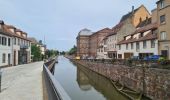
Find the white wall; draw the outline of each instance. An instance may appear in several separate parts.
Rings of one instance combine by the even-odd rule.
[[[11,37],[4,35],[0,34],[1,38],[2,36],[7,38],[6,46],[5,46],[1,44],[0,45],[0,66],[4,66],[8,65],[8,54],[10,54],[10,64],[12,64],[12,42],[10,44],[11,44],[9,47],[8,44],[8,38],[10,38],[11,40],[12,41],[12,40]],[[3,60],[2,56],[5,52],[6,58],[5,56],[6,60],[5,58],[5,63],[2,62]]]
[[[154,55],[158,55],[158,40],[156,40],[155,44],[155,48],[151,48],[151,40],[147,40],[146,42],[147,46],[146,48],[143,48],[143,41],[139,42],[140,46],[140,47],[139,51],[136,51],[136,42],[133,43],[133,49],[131,49],[131,43],[128,43],[128,50],[126,50],[126,44],[121,44],[121,50],[119,50],[119,46],[117,46],[117,54],[122,54],[122,59],[124,59],[124,53],[133,53],[135,57],[136,56],[139,56],[139,53],[153,53]]]

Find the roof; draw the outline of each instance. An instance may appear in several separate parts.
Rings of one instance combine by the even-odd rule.
[[[36,39],[33,37],[28,37],[29,40],[33,43],[37,44],[38,43]]]
[[[151,20],[152,22],[151,17],[141,22],[137,25],[137,29],[139,27],[143,27],[149,24],[151,24]]]
[[[4,24],[4,21],[2,20],[0,20],[0,24]]]
[[[17,37],[22,39],[30,41],[30,40],[26,38],[14,33],[9,30],[10,29],[9,25],[3,25],[3,32],[5,32],[9,34],[11,36]]]
[[[96,32],[100,33],[98,32],[103,33],[112,33],[113,32],[112,29],[108,28],[103,28],[105,29],[102,29]]]
[[[133,15],[133,13],[135,13],[140,7],[136,9],[135,10],[128,13],[122,16],[121,20],[119,21],[122,22],[124,21]]]
[[[149,24],[145,26],[137,28],[135,32],[131,34],[125,36],[135,35],[133,34],[145,32],[149,30],[157,29],[158,28],[158,24],[156,23],[152,23],[150,24]]]
[[[122,17],[120,21],[121,22],[122,22],[133,16],[133,14],[137,11],[142,7],[146,8],[144,7],[146,6],[142,5],[141,6],[135,9],[135,10],[128,13],[123,16]]]
[[[136,42],[147,40],[157,39],[157,35],[156,34],[152,34],[152,32],[151,32],[146,35],[138,39],[134,38],[131,38],[127,40],[123,40],[117,43],[118,45],[123,44],[131,43]]]
[[[151,32],[144,36],[138,39],[134,38],[131,38],[127,40],[123,40],[117,43],[118,44],[124,44],[134,42],[148,40],[156,39],[157,37],[157,35],[156,34],[152,34],[152,30]],[[137,29],[135,32],[129,35],[126,36],[130,36],[131,35],[131,36],[138,33],[142,33],[150,30],[155,29],[159,26],[155,23],[156,24],[150,24],[141,28]]]
[[[79,33],[79,35],[91,35],[92,34],[91,30],[84,28],[86,29],[82,29]]]

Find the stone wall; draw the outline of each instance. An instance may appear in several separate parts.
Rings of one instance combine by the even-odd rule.
[[[74,62],[78,63],[96,72],[113,80],[114,81],[119,81],[119,83],[131,89],[139,92],[143,92],[144,94],[152,99],[157,100],[169,100],[170,98],[170,72],[169,70],[157,69],[152,68],[134,67],[129,67],[122,65],[117,65],[102,63],[91,62],[83,60],[74,60]]]

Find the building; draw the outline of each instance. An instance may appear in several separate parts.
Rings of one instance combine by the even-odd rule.
[[[91,35],[90,36],[90,47],[89,45],[90,49],[90,56],[94,58],[98,57],[97,56],[97,51],[103,39],[108,35],[112,33],[112,30],[108,28],[105,28],[96,32]]]
[[[155,9],[157,13],[158,24],[159,26],[158,30],[159,30],[158,34],[159,50],[159,55],[161,55],[165,57],[166,58],[170,59],[170,0],[158,0],[157,5],[157,9]]]
[[[107,38],[107,50],[108,58],[116,59],[117,57],[117,42],[119,42],[123,40],[125,36],[126,36],[134,32],[139,25],[139,23],[143,22],[145,20],[150,18],[151,16],[147,9],[146,9],[144,5],[142,5],[136,9],[135,10],[133,6],[132,9],[132,11],[122,16],[122,18],[121,18],[119,23],[112,28],[112,34],[108,35]]]
[[[12,49],[13,61],[13,65],[23,64],[30,63],[31,61],[31,42],[27,37],[27,33],[24,32],[19,29],[18,29],[11,25],[5,25],[5,30],[3,30],[9,33],[13,36],[12,39]]]
[[[0,67],[3,66],[11,66],[13,64],[12,57],[12,45],[11,47],[12,43],[12,35],[8,33],[3,31],[4,29],[4,22],[2,21],[0,21]]]
[[[120,59],[127,59],[132,57],[133,56],[137,56],[141,59],[144,59],[142,58],[147,57],[151,55],[158,55],[158,41],[157,37],[158,27],[157,23],[152,23],[150,24],[149,24],[139,28],[133,33],[124,37],[124,40],[121,41],[117,43],[117,49],[118,47],[117,54],[117,58]]]
[[[98,48],[97,51],[97,59],[107,59],[108,58],[107,54],[108,56],[107,51],[107,37],[105,37],[100,43]]]
[[[87,57],[91,55],[89,53],[90,51],[90,45],[89,47],[90,39],[90,35],[92,34],[91,30],[87,29],[82,29],[78,34],[77,39],[76,37],[77,41],[77,56],[83,57]]]
[[[7,39],[7,37],[4,39],[3,37],[1,41],[3,43],[5,43],[4,46],[7,45],[8,45],[8,48],[7,47],[6,46],[6,50],[8,51],[8,54],[7,53],[2,55],[1,57],[0,55],[0,58],[2,58],[5,60],[6,59],[7,60],[5,61],[2,62],[8,62],[8,66],[10,63],[10,65],[14,65],[23,64],[31,62],[31,48],[30,44],[31,44],[29,39],[27,37],[27,33],[24,32],[18,29],[11,25],[6,25],[2,20],[1,23],[1,32],[4,33],[9,34]],[[2,47],[1,49],[2,51],[4,47]],[[5,58],[5,59],[4,59],[4,56]],[[7,49],[8,49],[10,49],[8,50]],[[4,67],[4,64],[3,65]]]

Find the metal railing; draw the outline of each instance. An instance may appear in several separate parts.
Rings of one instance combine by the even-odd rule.
[[[50,71],[48,67],[50,63],[51,63],[56,60],[54,60],[54,59],[49,61],[43,65],[43,71],[46,85],[48,94],[48,100],[71,100],[71,99],[65,91],[60,84],[55,78]]]
[[[0,69],[0,93],[1,91],[1,82],[2,74],[1,67]]]

